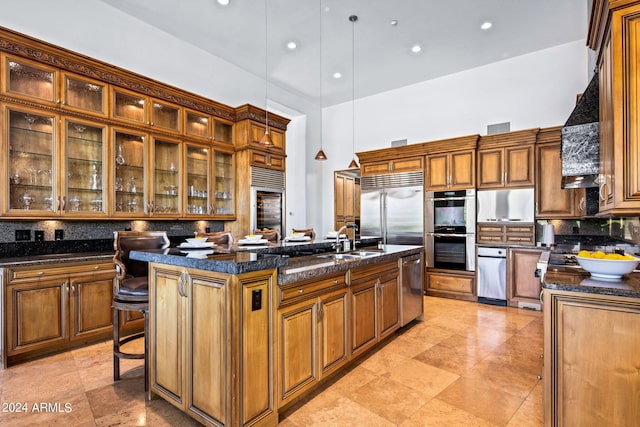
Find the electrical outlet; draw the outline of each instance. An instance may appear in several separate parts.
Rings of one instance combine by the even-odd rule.
[[[31,239],[31,230],[15,230],[15,240],[18,241],[30,241]]]
[[[252,293],[252,311],[256,311],[261,309],[262,307],[262,290],[253,290]]]
[[[64,238],[64,230],[62,229],[55,229],[54,234],[54,240],[63,240]]]

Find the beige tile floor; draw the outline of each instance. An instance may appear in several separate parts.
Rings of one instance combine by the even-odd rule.
[[[286,427],[327,426],[542,426],[542,384],[537,378],[542,368],[542,316],[540,312],[478,304],[439,298],[425,297],[425,319],[402,330],[380,350],[360,362],[287,415],[279,424]],[[0,370],[0,425],[23,426],[57,425],[74,426],[189,426],[198,424],[161,399],[144,402],[142,361],[126,360],[122,362],[123,379],[115,385],[112,379],[111,342],[105,342]],[[15,412],[20,407],[27,412]]]

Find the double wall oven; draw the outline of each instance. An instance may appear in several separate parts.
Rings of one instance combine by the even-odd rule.
[[[427,267],[447,269],[452,270],[475,271],[475,237],[476,215],[476,194],[474,189],[456,191],[426,192],[426,237],[425,248],[427,263]]]

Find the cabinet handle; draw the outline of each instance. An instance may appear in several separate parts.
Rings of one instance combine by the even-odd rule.
[[[584,212],[586,206],[586,202],[585,197],[581,197],[578,206],[578,211],[580,212]]]
[[[44,274],[44,272],[43,271],[39,271],[37,274],[40,276]]]
[[[543,291],[545,290],[541,290],[539,296],[539,298],[541,305],[545,304],[543,302]]]
[[[75,282],[72,282],[71,287],[71,292],[74,296],[75,295],[76,289]]]
[[[66,209],[66,196],[61,196],[60,199],[61,201],[60,206],[60,210],[63,211]]]
[[[153,126],[155,125],[154,122],[150,122],[150,125]]]
[[[318,319],[320,322],[323,318],[324,313],[323,308],[323,304],[321,300],[318,304]]]
[[[539,205],[537,201],[535,204],[535,211],[536,215],[539,215]]]
[[[184,281],[184,272],[181,272],[179,276],[178,285],[178,292],[180,296],[184,297],[184,294],[182,290],[183,289]]]
[[[94,265],[94,270],[98,270],[99,268],[100,267],[96,265],[95,267]]]
[[[607,184],[607,176],[605,175],[603,175],[603,182],[600,187],[599,190],[599,194],[600,200],[604,202],[606,201],[606,197],[604,195],[604,189]]]

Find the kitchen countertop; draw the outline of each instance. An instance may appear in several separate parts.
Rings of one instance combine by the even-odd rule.
[[[73,262],[79,262],[97,260],[109,260],[113,258],[114,253],[112,252],[93,252],[71,253],[67,253],[40,255],[19,257],[0,258],[0,268],[34,266],[46,264],[51,264]]]
[[[592,278],[588,272],[579,267],[572,267],[549,265],[542,284],[543,289],[548,289],[587,293],[594,294],[620,296],[625,297],[640,298],[640,272],[636,272],[623,276],[620,280],[614,281],[608,281]]]

